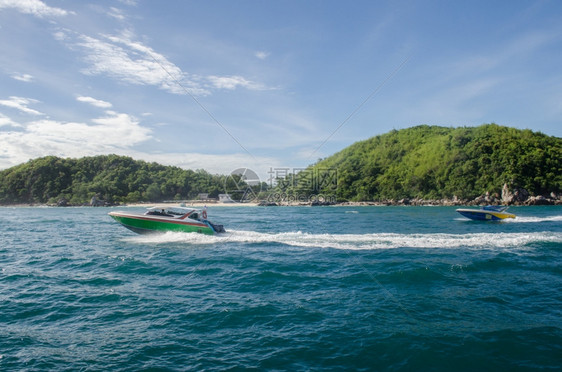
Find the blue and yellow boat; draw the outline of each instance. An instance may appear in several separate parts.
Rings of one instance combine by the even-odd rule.
[[[489,205],[479,208],[481,209],[457,209],[456,211],[465,217],[473,220],[488,221],[500,221],[507,218],[515,218],[517,217],[513,214],[506,212],[508,206],[497,206]]]

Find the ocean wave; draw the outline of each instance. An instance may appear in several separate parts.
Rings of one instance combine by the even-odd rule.
[[[534,243],[562,243],[562,233],[548,232],[518,233],[486,233],[452,234],[441,233],[421,234],[376,233],[370,234],[315,234],[300,232],[264,233],[252,231],[230,230],[225,234],[215,235],[206,235],[194,233],[188,233],[168,232],[164,234],[141,235],[123,239],[130,242],[152,244],[177,243],[187,243],[193,245],[240,243],[254,244],[259,243],[272,243],[298,247],[323,248],[358,250],[388,249],[405,247],[412,248],[519,248]]]

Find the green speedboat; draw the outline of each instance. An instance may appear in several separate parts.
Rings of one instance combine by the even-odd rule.
[[[181,207],[153,207],[142,213],[136,213],[119,211],[109,212],[110,216],[125,227],[137,233],[145,234],[143,233],[165,232],[169,231],[176,232],[194,232],[212,235],[212,234],[225,232],[223,225],[215,224],[208,220],[206,209],[200,210]]]

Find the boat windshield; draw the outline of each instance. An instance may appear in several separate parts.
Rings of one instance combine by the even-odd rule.
[[[157,210],[159,209],[150,209],[144,214],[149,215],[155,215],[168,217],[172,217],[172,214],[166,213],[168,212],[164,210],[166,209]]]
[[[487,205],[489,206],[485,206],[481,209],[485,210],[499,212],[501,212],[507,209],[507,207],[505,206],[501,206]]]
[[[179,217],[194,212],[195,210],[193,209],[177,207],[151,207],[153,208],[148,208],[146,213],[144,214],[151,215],[158,215],[170,217]]]

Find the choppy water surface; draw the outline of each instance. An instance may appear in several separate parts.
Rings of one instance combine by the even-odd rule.
[[[219,236],[178,233],[143,236],[128,231],[106,215],[111,209],[77,208],[0,208],[0,370],[209,370],[242,369],[308,370],[508,370],[559,369],[562,352],[562,207],[522,207],[509,209],[520,217],[499,224],[466,220],[449,207],[328,207],[308,208],[210,207],[209,219],[225,225],[229,233]]]

